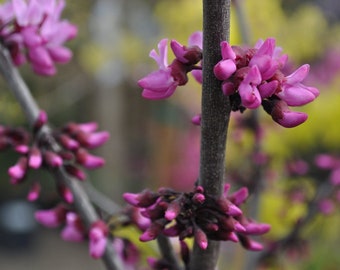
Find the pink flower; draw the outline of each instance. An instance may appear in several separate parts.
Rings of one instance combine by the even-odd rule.
[[[35,181],[32,185],[27,196],[27,200],[30,201],[34,201],[38,199],[39,197],[40,192],[41,188],[40,184],[39,183]]]
[[[27,57],[34,71],[39,74],[44,75],[54,75],[56,71],[55,63],[66,63],[72,58],[72,52],[62,44],[76,37],[77,32],[77,28],[65,20],[61,20],[60,15],[66,3],[62,0],[59,1],[55,0],[13,0],[8,2],[0,7],[0,19],[3,23],[7,23],[3,28],[0,35],[4,40],[4,44],[8,46],[12,57],[15,64],[20,65],[24,63]]]
[[[222,60],[217,63],[214,68],[214,73],[216,77],[220,80],[226,80],[235,72],[237,68],[235,63],[236,55],[234,51],[232,49],[228,42],[224,41],[221,44],[221,48]]]
[[[67,211],[64,206],[60,205],[50,210],[40,210],[35,212],[35,219],[44,226],[52,228],[60,226],[65,220]]]
[[[285,78],[282,84],[282,91],[277,93],[277,96],[283,100],[290,106],[300,106],[309,103],[315,99],[319,95],[319,91],[315,88],[306,86],[301,83],[307,75],[309,71],[309,65],[306,64],[302,66],[293,73]]]
[[[68,212],[66,215],[66,225],[62,231],[61,232],[61,238],[66,241],[77,242],[84,240],[85,230],[83,226],[80,218],[76,213],[72,212]]]
[[[176,57],[170,65],[168,65],[167,57],[168,45],[167,47],[168,39],[162,39],[158,44],[158,54],[155,49],[150,52],[149,56],[155,60],[158,66],[158,70],[151,73],[138,81],[138,85],[143,88],[142,97],[149,99],[163,99],[169,97],[173,94],[177,87],[186,84],[188,80],[187,73],[197,69],[202,69],[198,66],[195,66],[202,58],[201,48],[195,43],[199,43],[199,35],[195,32],[190,40],[191,44],[187,47],[182,45],[175,40],[171,40],[171,47],[173,52]]]
[[[90,243],[89,244],[89,250],[91,257],[97,259],[103,256],[103,255],[105,251],[107,242],[108,228],[106,224],[103,221],[99,220],[98,221],[92,224],[89,234],[89,239]]]
[[[217,63],[214,68],[214,73],[217,79],[222,81],[222,90],[225,95],[230,96],[233,110],[243,112],[244,108],[255,109],[262,105],[267,113],[271,114],[274,121],[285,127],[294,127],[304,122],[307,118],[307,114],[299,112],[293,112],[287,106],[299,106],[304,105],[312,101],[320,94],[316,88],[303,85],[302,82],[308,74],[309,70],[309,65],[303,65],[293,73],[287,76],[282,72],[287,62],[288,56],[282,53],[282,49],[275,46],[275,39],[269,38],[264,41],[260,40],[253,48],[243,48],[239,46],[231,46],[226,42],[221,42],[221,50],[222,60]]]
[[[86,151],[85,149],[81,148],[77,150],[76,155],[76,159],[77,163],[83,166],[88,169],[95,169],[101,167],[105,164],[105,160],[102,158],[91,154]]]
[[[259,70],[257,66],[253,66],[249,71],[239,86],[238,91],[239,89],[239,94],[241,98],[243,106],[250,109],[254,109],[260,106],[262,100],[259,91],[257,87],[261,82],[261,76]]]
[[[17,182],[22,180],[26,174],[27,170],[28,162],[26,157],[21,157],[16,164],[8,169],[8,173],[10,176],[12,180],[11,182],[13,183],[17,183]]]
[[[159,99],[166,98],[172,95],[178,85],[178,82],[176,82],[171,74],[172,70],[167,63],[167,45],[168,39],[164,39],[159,42],[158,46],[159,54],[154,49],[150,53],[150,57],[154,59],[158,65],[159,69],[158,71],[155,71],[138,81],[138,85],[143,88],[142,97],[150,99]]]

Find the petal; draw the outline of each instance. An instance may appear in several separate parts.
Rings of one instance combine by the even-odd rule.
[[[222,41],[221,44],[221,48],[222,58],[225,59],[229,59],[234,60],[236,59],[236,55],[229,43],[226,41]]]
[[[299,83],[304,80],[307,75],[308,75],[310,66],[307,64],[305,64],[300,67],[294,72],[285,78],[286,81],[285,82],[286,84],[293,85]]]
[[[222,60],[215,65],[214,69],[214,73],[217,79],[222,80],[227,80],[236,70],[236,66],[233,60],[229,59],[225,59],[227,60]]]
[[[285,87],[284,87],[283,91],[280,92],[276,95],[278,96],[288,104],[286,105],[293,106],[301,106],[306,104],[314,100],[315,99],[315,95],[305,87],[301,84],[298,85]]]
[[[52,60],[58,63],[67,63],[72,57],[72,51],[65,47],[57,46],[55,47],[49,47],[47,48]]]
[[[295,127],[301,124],[307,120],[308,116],[306,113],[300,112],[290,111],[284,101],[281,101],[277,102],[273,109],[271,113],[273,120],[279,124],[284,127],[289,128]]]
[[[173,52],[176,57],[179,61],[183,63],[187,63],[189,61],[184,56],[187,52],[187,50],[185,50],[184,46],[175,40],[171,40],[170,45]]]
[[[277,89],[279,82],[276,80],[274,80],[267,83],[262,84],[258,87],[260,94],[262,98],[267,98],[273,95]]]
[[[190,35],[188,42],[188,45],[191,46],[197,46],[202,49],[203,47],[203,33],[201,31],[197,31]]]
[[[157,63],[160,69],[164,69],[168,66],[167,59],[167,45],[168,39],[162,39],[158,44],[159,55],[154,49],[150,52],[149,56],[154,59]]]
[[[168,69],[166,70],[161,70],[155,71],[149,74],[145,77],[138,81],[138,85],[143,88],[146,89],[153,91],[159,92],[163,92],[165,91],[174,84],[176,83],[171,75],[171,71],[172,70]]]
[[[262,55],[266,55],[273,56],[273,55],[275,48],[275,43],[276,43],[274,38],[269,38],[265,40],[259,48],[255,55],[258,56]]]

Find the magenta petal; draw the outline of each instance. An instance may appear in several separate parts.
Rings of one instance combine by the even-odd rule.
[[[106,247],[107,240],[106,238],[102,238],[94,242],[95,241],[90,241],[89,248],[89,252],[91,257],[95,259],[97,259],[101,258],[104,254]]]
[[[158,44],[159,55],[154,49],[150,52],[149,56],[154,59],[157,63],[160,69],[164,69],[168,66],[167,59],[167,44],[168,40],[166,39],[162,39]]]
[[[38,31],[37,27],[28,27],[24,28],[21,32],[22,37],[23,35],[23,40],[26,46],[30,47],[34,47],[38,46],[42,44],[42,40],[41,36],[36,32]]]
[[[233,60],[228,59],[226,60],[222,60],[215,65],[214,69],[214,73],[217,79],[222,80],[227,80],[236,70],[236,66]]]
[[[221,49],[222,59],[226,60],[227,59],[235,60],[236,59],[236,55],[229,43],[226,41],[222,41],[221,44]]]
[[[197,31],[190,35],[188,42],[188,45],[191,46],[197,46],[202,49],[203,47],[202,42],[203,44],[203,33],[201,31]]]
[[[285,78],[287,84],[292,85],[299,83],[304,80],[307,75],[308,75],[310,66],[307,64],[300,66],[295,72],[294,72]]]
[[[176,57],[179,61],[183,63],[187,63],[189,61],[184,56],[187,52],[184,47],[180,43],[175,40],[171,40],[170,45],[173,52]]]
[[[262,101],[261,97],[257,88],[252,86],[248,84],[241,83],[238,90],[242,101],[242,105],[247,108],[251,109],[255,109],[259,107],[261,105],[261,101]]]
[[[289,128],[295,127],[303,123],[307,120],[308,116],[306,113],[300,112],[288,111],[284,111],[281,118],[274,118],[273,116],[273,120],[280,124],[280,125],[284,127]]]
[[[138,81],[138,85],[143,88],[146,89],[153,91],[163,92],[165,91],[175,83],[174,79],[171,75],[171,69],[167,69],[165,70],[158,70],[151,73],[146,76]]]
[[[49,47],[47,48],[50,55],[53,60],[58,63],[65,63],[69,62],[73,55],[71,50],[65,47],[60,47],[62,46],[57,47]]]
[[[195,79],[198,83],[202,84],[203,80],[202,75],[202,70],[192,70],[191,73]]]
[[[288,106],[301,106],[306,104],[314,100],[316,96],[302,85],[300,84],[301,85],[290,86],[284,87],[283,91],[277,94],[280,98],[286,102]]]
[[[279,82],[276,80],[274,80],[267,83],[262,84],[258,87],[260,94],[262,98],[267,98],[273,95],[277,89],[279,85]]]
[[[274,51],[276,46],[275,45],[276,43],[274,38],[269,38],[265,40],[259,48],[256,54],[256,56],[261,55],[266,55],[273,56]]]
[[[53,62],[46,48],[42,47],[43,46],[39,46],[37,47],[33,47],[29,48],[28,53],[30,61],[34,62],[33,63],[38,65],[42,67],[49,68],[53,66]]]

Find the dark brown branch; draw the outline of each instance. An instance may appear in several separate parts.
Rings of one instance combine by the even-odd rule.
[[[39,114],[40,109],[31,94],[27,86],[17,70],[14,66],[11,60],[7,49],[0,44],[0,71],[12,92],[21,106],[30,126],[32,128]],[[63,168],[51,171],[52,172],[57,181],[62,181],[72,192],[74,199],[74,204],[78,212],[82,218],[87,228],[95,221],[99,219],[99,218],[88,197],[81,182],[71,177],[65,172]],[[114,270],[123,269],[119,259],[113,250],[112,245],[108,244],[103,260],[107,269]],[[45,125],[40,132],[40,136],[44,136],[51,137],[49,128]],[[52,142],[51,149],[58,147],[56,143]]]
[[[224,96],[221,90],[221,82],[217,80],[213,73],[213,68],[221,58],[220,43],[224,40],[229,40],[230,18],[230,0],[218,0],[214,1],[208,0],[203,0],[203,77],[202,100],[201,142],[201,152],[199,185],[202,185],[207,193],[214,196],[220,196],[222,192],[222,184],[224,179],[226,140],[231,109],[229,99]],[[200,269],[211,270],[215,269],[218,257],[219,249],[219,243],[214,241],[209,241],[208,248],[205,250],[200,249],[195,243],[189,270],[196,270]]]
[[[165,236],[161,234],[157,238],[157,242],[163,259],[164,258],[171,266],[172,267],[168,269],[170,270],[179,270],[183,269],[181,268],[176,255],[170,242],[168,237]]]

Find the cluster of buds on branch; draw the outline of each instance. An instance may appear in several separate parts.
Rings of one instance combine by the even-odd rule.
[[[28,131],[21,129],[15,129],[8,127],[1,127],[0,137],[1,139],[1,149],[12,148],[21,155],[17,163],[8,169],[11,184],[17,184],[22,182],[26,179],[30,169],[38,169],[42,167],[53,169],[63,166],[67,173],[80,180],[84,180],[86,176],[85,172],[78,167],[81,166],[87,169],[95,169],[103,166],[106,162],[103,158],[90,154],[87,150],[103,145],[109,138],[109,133],[105,131],[96,131],[98,127],[95,122],[83,123],[82,124],[70,123],[59,130],[54,130],[49,137],[39,132],[47,121],[47,116],[45,112],[41,112],[34,128],[34,136],[31,143]],[[38,198],[40,188],[39,183],[35,181],[28,196],[29,200],[34,200]],[[66,186],[59,186],[59,190],[65,201],[72,202],[72,195]],[[59,144],[53,143],[58,142]]]
[[[242,188],[232,194],[227,195],[230,185],[225,185],[225,191],[223,196],[216,198],[205,193],[203,187],[197,186],[193,192],[185,193],[177,192],[168,188],[161,188],[156,192],[145,190],[138,194],[126,193],[123,196],[128,203],[135,207],[140,208],[140,213],[143,218],[149,219],[149,224],[140,237],[140,241],[148,241],[156,239],[161,234],[172,237],[178,236],[180,240],[190,237],[194,237],[200,248],[205,249],[208,247],[208,239],[214,240],[240,242],[247,249],[256,251],[262,249],[262,245],[248,237],[250,235],[260,235],[266,233],[271,227],[267,224],[261,224],[253,221],[245,216],[239,206],[244,203],[248,196],[248,192],[246,188]],[[141,229],[140,223],[146,223],[137,220],[136,223]]]

